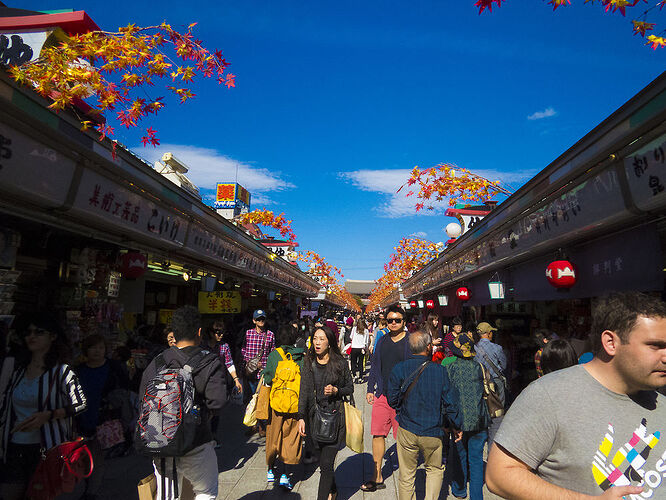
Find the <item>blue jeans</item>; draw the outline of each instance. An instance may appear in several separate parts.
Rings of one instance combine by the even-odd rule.
[[[447,464],[447,475],[449,479],[452,495],[459,497],[463,497],[467,496],[467,484],[469,481],[469,496],[470,500],[483,500],[484,465],[483,458],[483,449],[488,436],[487,430],[481,431],[468,431],[464,432],[461,441],[457,442],[451,449],[450,456],[450,460]]]

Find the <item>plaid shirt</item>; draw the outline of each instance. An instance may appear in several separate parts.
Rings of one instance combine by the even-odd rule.
[[[228,371],[230,371],[233,369],[234,373],[236,371],[231,354],[229,346],[226,342],[220,345],[219,352],[219,356],[221,360],[226,366]]]
[[[262,371],[265,367],[269,353],[275,349],[275,343],[274,334],[269,330],[263,333],[258,333],[255,328],[246,331],[245,337],[246,339],[245,345],[241,350],[244,363],[245,364],[256,356],[261,353],[263,345],[263,354],[260,361],[260,365],[256,375],[257,380],[259,378]]]

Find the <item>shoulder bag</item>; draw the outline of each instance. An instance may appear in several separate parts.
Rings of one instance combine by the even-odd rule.
[[[484,396],[491,418],[496,418],[504,415],[504,406],[502,403],[500,396],[492,379],[487,369],[480,363],[483,375],[483,382]]]
[[[258,371],[262,359],[264,354],[266,342],[268,334],[268,331],[266,331],[264,337],[264,338],[260,352],[248,361],[245,366],[245,371],[246,375],[250,376],[254,374]]]
[[[428,360],[421,364],[419,368],[412,373],[406,380],[407,381],[411,379],[411,383],[409,385],[402,393],[398,403],[398,408],[400,408],[403,404],[409,394],[415,386],[418,380],[428,364],[432,361]],[[401,391],[403,388],[401,386]]]
[[[320,406],[317,401],[317,395],[316,384],[314,384],[314,402],[311,421],[311,431],[313,440],[323,444],[331,444],[337,442],[339,427],[340,413],[337,408],[329,409],[325,409]],[[314,380],[315,361],[313,360],[312,365],[313,383]]]

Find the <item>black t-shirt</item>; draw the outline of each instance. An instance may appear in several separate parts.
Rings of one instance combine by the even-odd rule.
[[[406,334],[399,342],[394,342],[387,333],[385,340],[382,343],[379,354],[381,358],[381,375],[383,383],[383,390],[382,394],[386,396],[388,389],[388,384],[391,372],[397,364],[405,360],[406,344],[408,340],[408,336]]]

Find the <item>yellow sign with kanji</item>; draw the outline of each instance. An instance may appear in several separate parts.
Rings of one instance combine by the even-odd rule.
[[[199,292],[198,299],[198,308],[200,313],[205,314],[222,314],[241,313],[241,299],[240,292],[232,291],[218,291],[216,292]]]
[[[170,326],[174,310],[172,309],[160,309],[158,313],[158,322],[165,325]]]

